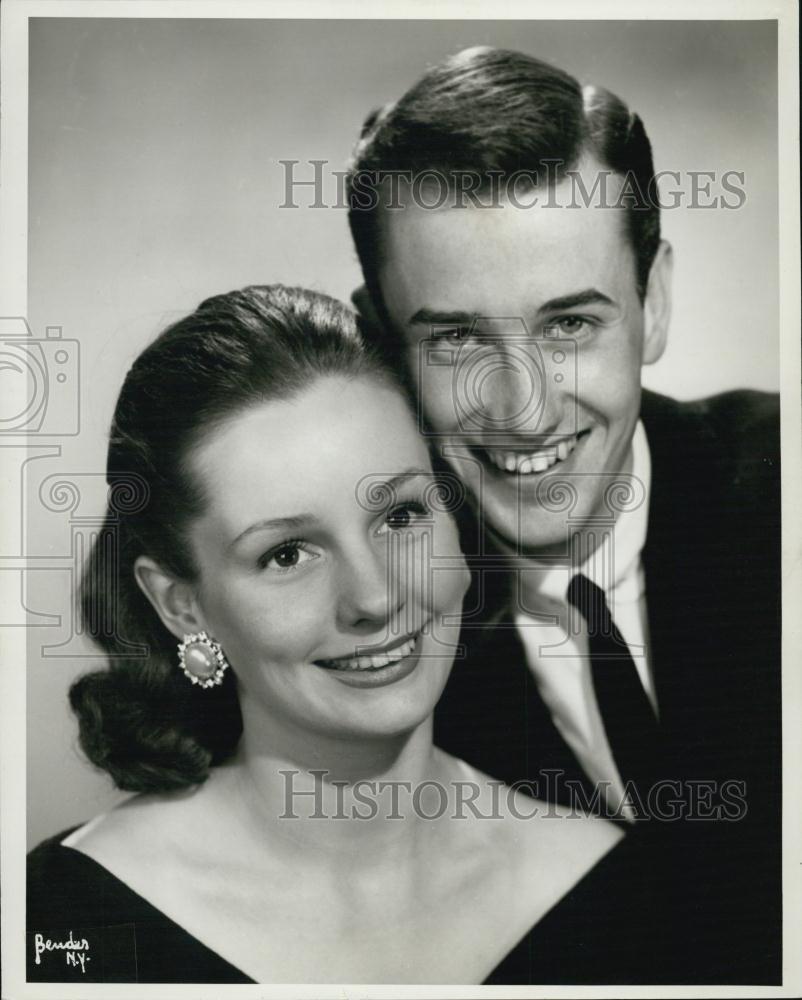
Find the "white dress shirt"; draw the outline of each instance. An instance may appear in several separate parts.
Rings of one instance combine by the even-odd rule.
[[[641,681],[654,709],[658,710],[650,663],[645,587],[641,553],[646,538],[651,469],[649,449],[643,424],[639,421],[632,441],[632,473],[644,486],[643,502],[620,513],[602,534],[602,541],[578,568],[563,564],[544,564],[532,559],[515,558],[519,584],[519,597],[515,623],[539,691],[558,730],[593,783],[609,783],[600,786],[611,810],[621,809],[625,790],[609,746],[593,688],[585,622],[567,600],[567,589],[574,573],[582,573],[603,590],[612,616],[630,650]],[[632,819],[632,809],[624,802],[622,814]]]

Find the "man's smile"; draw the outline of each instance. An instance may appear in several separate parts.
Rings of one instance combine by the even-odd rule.
[[[501,478],[538,475],[545,472],[568,459],[591,431],[585,430],[574,435],[553,439],[547,443],[526,449],[520,446],[503,448],[495,447],[471,446],[470,451],[479,458],[483,465],[492,470],[494,474],[501,474]]]

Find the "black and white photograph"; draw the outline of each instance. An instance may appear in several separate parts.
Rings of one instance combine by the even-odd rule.
[[[301,3],[170,0],[6,0],[1,13],[0,354],[3,998],[158,997],[797,996],[802,986],[801,498],[798,10],[790,0],[667,4]]]

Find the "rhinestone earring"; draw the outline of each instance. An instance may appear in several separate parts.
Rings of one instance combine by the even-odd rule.
[[[185,634],[183,641],[178,646],[179,667],[192,683],[206,689],[222,684],[224,674],[229,664],[219,644],[204,631],[196,634]]]

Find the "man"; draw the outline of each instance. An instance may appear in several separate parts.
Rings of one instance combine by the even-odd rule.
[[[655,843],[654,907],[671,897],[675,905],[663,926],[666,962],[650,976],[650,957],[633,953],[633,982],[780,982],[780,869],[779,466],[777,398],[744,390],[685,405],[640,389],[641,366],[658,361],[665,347],[670,315],[671,247],[660,239],[660,215],[650,144],[641,120],[616,97],[523,54],[480,48],[465,51],[435,67],[400,99],[367,120],[349,179],[350,221],[366,284],[354,298],[387,348],[404,353],[416,382],[424,426],[438,454],[468,488],[480,527],[464,535],[477,580],[475,606],[468,605],[464,634],[467,657],[456,665],[437,716],[437,742],[498,778],[532,782],[535,795],[608,815]]]

